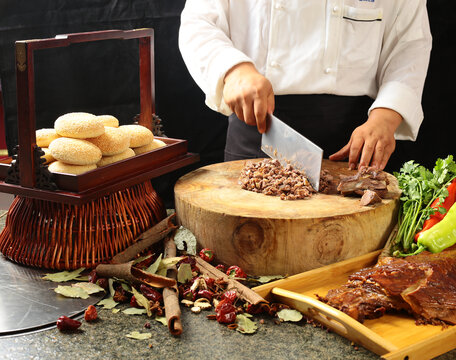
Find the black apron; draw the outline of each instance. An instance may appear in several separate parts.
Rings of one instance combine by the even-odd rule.
[[[351,134],[356,127],[364,123],[368,117],[368,110],[374,100],[366,96],[340,96],[324,94],[320,95],[285,95],[275,96],[275,106],[274,115],[305,136],[323,149],[325,158],[341,149],[349,141]],[[238,119],[233,113],[229,118],[225,151],[225,161],[269,157],[261,151],[261,135],[258,131],[256,126],[251,126]]]

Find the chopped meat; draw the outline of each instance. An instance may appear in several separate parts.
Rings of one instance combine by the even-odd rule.
[[[337,185],[338,187],[338,181],[339,179],[336,180],[334,176],[327,170],[326,169],[322,169],[320,174],[319,191],[321,193],[333,195],[334,194],[338,194]]]
[[[382,201],[381,197],[377,194],[377,192],[368,189],[366,190],[365,190],[360,200],[360,204],[363,206],[373,205],[374,204],[382,202]]]
[[[456,324],[456,246],[436,255],[426,251],[414,256],[403,258],[386,257],[380,260],[374,267],[363,269],[351,275],[346,283],[339,288],[330,290],[321,300],[362,322],[366,319],[378,318],[386,312],[407,311],[415,316],[420,322],[434,324],[440,321],[451,324]]]
[[[261,161],[247,164],[242,171],[239,179],[242,189],[274,196],[278,196],[283,200],[292,200],[308,198],[315,192],[304,173],[290,165],[283,167],[278,160],[266,159]]]
[[[371,168],[364,167],[359,170],[355,175],[342,177],[337,188],[340,193],[345,196],[352,195],[363,195],[365,190],[369,190],[373,191],[377,193],[379,197],[383,198],[386,194],[388,192],[387,187],[388,183],[387,178],[385,173],[381,171],[377,171]]]

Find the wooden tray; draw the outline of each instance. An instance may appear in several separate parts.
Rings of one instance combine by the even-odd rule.
[[[318,300],[315,295],[325,296],[329,290],[338,287],[346,282],[349,275],[365,267],[374,266],[382,250],[371,253],[299,274],[254,288],[257,293],[270,300],[272,299],[289,305],[321,323],[328,328],[346,338],[389,360],[402,359],[415,360],[430,359],[456,348],[456,326],[443,327],[431,325],[416,325],[414,318],[406,314],[389,314],[377,319],[367,320],[362,324],[340,311]]]

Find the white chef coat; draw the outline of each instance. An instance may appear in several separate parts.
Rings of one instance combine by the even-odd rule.
[[[188,0],[181,16],[181,25],[179,33],[179,47],[184,60],[193,78],[206,95],[206,104],[212,109],[227,115],[233,113],[223,100],[223,79],[229,69],[242,62],[251,62],[271,82],[275,95],[301,94],[367,95],[375,100],[369,111],[378,107],[390,108],[401,114],[404,120],[396,131],[396,139],[415,140],[423,117],[421,97],[429,60],[432,41],[426,7],[426,0]]]

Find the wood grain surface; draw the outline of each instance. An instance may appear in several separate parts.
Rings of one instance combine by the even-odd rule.
[[[175,186],[175,203],[177,216],[180,223],[194,233],[201,247],[209,247],[215,251],[218,262],[228,265],[236,264],[252,275],[290,275],[364,254],[382,247],[396,222],[396,218],[399,202],[399,192],[396,179],[391,174],[387,174],[390,182],[388,198],[373,206],[360,206],[358,197],[345,197],[338,195],[314,194],[311,198],[300,200],[282,200],[278,197],[260,194],[241,189],[238,179],[242,169],[250,159],[209,165],[188,173],[179,179]],[[336,177],[357,173],[348,169],[347,163],[324,160],[322,167]]]

